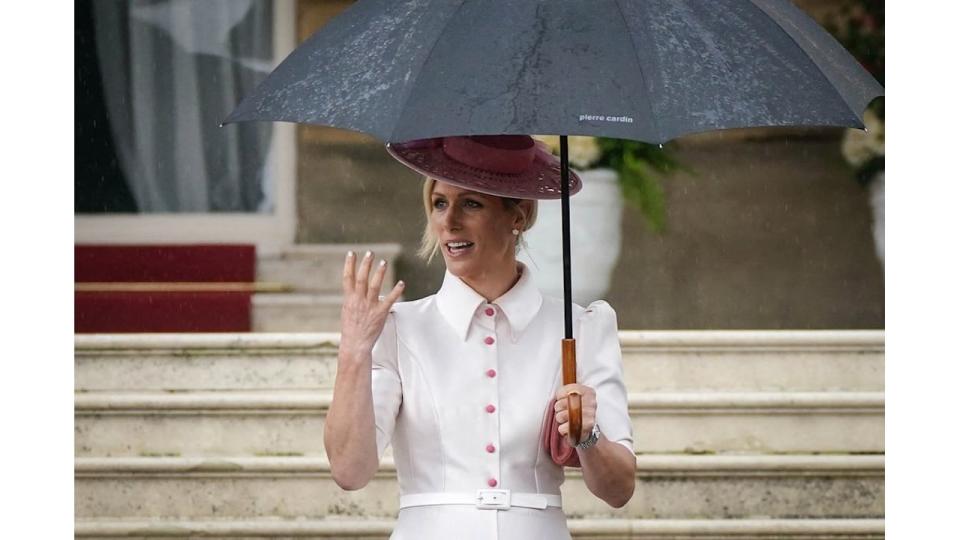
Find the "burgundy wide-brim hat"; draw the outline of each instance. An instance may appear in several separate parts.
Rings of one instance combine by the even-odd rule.
[[[545,145],[526,135],[490,135],[486,136],[459,136],[434,138],[387,144],[387,151],[401,163],[423,175],[467,189],[497,196],[524,199],[561,199],[560,161]],[[577,193],[583,187],[579,177],[572,169],[569,173],[570,195]]]

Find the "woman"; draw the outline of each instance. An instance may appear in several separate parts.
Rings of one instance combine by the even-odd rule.
[[[559,197],[559,168],[556,158],[527,136],[447,137],[388,146],[391,155],[427,177],[423,193],[427,220],[421,252],[428,259],[440,250],[447,269],[438,293],[416,301],[396,303],[403,290],[402,280],[384,297],[378,297],[387,266],[382,260],[375,268],[369,251],[356,267],[355,255],[347,254],[343,275],[342,333],[334,395],[325,426],[325,444],[335,482],[346,490],[361,489],[373,476],[386,447],[392,442],[401,494],[399,518],[391,539],[489,539],[570,538],[559,495],[564,473],[540,443],[545,407],[556,396],[555,415],[558,432],[566,437],[569,429],[565,395],[576,389],[582,394],[582,436],[577,449],[587,489],[613,507],[623,507],[633,494],[635,464],[615,316],[607,302],[595,301],[587,309],[574,305],[580,384],[561,386],[562,300],[541,296],[524,265],[515,259],[522,235],[536,222],[536,199]],[[571,193],[580,188],[579,178],[571,173]]]

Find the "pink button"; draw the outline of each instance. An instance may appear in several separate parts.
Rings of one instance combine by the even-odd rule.
[[[489,336],[484,339],[484,343],[488,345],[492,345],[495,341],[493,337],[492,337]]]
[[[494,445],[492,444],[488,444],[486,447],[486,451],[489,453],[494,453],[496,449]]]
[[[490,404],[488,405],[487,405],[485,410],[489,413],[491,413],[495,412],[496,408],[494,405]]]
[[[496,371],[493,369],[489,369],[486,373],[488,377],[492,378],[496,376]]]
[[[492,308],[489,307],[485,309],[485,314],[489,316],[494,316],[495,314],[495,310]]]
[[[493,478],[490,478],[487,483],[488,483],[488,486],[492,487],[496,487],[498,484],[497,480]]]

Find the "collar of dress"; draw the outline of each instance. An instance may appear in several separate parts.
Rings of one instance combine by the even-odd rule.
[[[487,304],[484,298],[459,278],[446,271],[443,283],[437,294],[436,300],[438,309],[444,318],[462,340],[466,341],[473,317],[481,307]],[[505,315],[511,331],[511,337],[514,343],[537,314],[542,304],[542,296],[532,279],[526,266],[518,260],[517,265],[521,272],[520,278],[512,288],[491,303]]]

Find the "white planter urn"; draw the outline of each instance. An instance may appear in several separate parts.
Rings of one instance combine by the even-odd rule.
[[[609,169],[594,169],[578,173],[583,183],[582,190],[570,198],[572,297],[575,303],[586,306],[594,300],[603,299],[609,288],[612,275],[620,254],[623,201],[616,171]],[[538,204],[538,216],[534,227],[523,234],[527,246],[521,248],[517,258],[530,268],[536,285],[546,295],[563,299],[563,278],[561,202],[557,200],[541,200]]]

